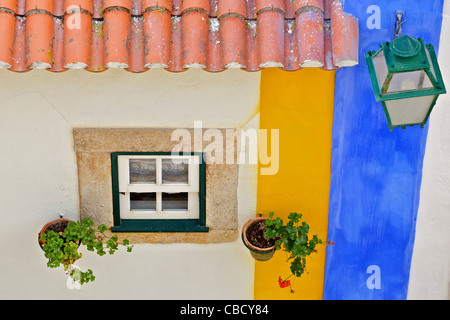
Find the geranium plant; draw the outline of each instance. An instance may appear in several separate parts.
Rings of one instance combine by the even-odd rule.
[[[314,235],[310,238],[308,234],[310,230],[309,224],[301,220],[303,214],[295,213],[290,213],[288,217],[289,221],[285,224],[281,218],[273,218],[274,213],[270,211],[269,218],[265,222],[267,227],[264,236],[268,239],[275,239],[275,249],[285,251],[287,255],[287,261],[290,262],[290,269],[291,273],[284,281],[280,276],[278,279],[278,283],[281,288],[290,287],[292,293],[294,292],[292,288],[290,277],[300,277],[306,272],[306,258],[312,254],[317,252],[317,245],[325,243],[316,235]],[[334,244],[333,242],[326,240],[326,244]]]
[[[62,265],[65,271],[69,273],[70,277],[76,282],[82,284],[94,281],[95,277],[91,269],[83,272],[73,267],[73,263],[83,256],[79,251],[79,245],[85,245],[88,251],[95,251],[100,256],[104,256],[107,252],[112,255],[117,251],[120,245],[126,247],[127,252],[131,252],[133,246],[129,244],[129,240],[125,240],[119,245],[117,236],[108,237],[104,233],[107,229],[106,225],[99,225],[96,231],[93,227],[94,223],[91,219],[86,218],[79,222],[69,221],[63,231],[56,232],[52,229],[42,233],[41,240],[43,250],[47,259],[47,266],[51,268],[56,268]]]

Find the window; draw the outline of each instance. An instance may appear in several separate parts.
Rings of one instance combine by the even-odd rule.
[[[128,233],[121,235],[134,243],[222,243],[235,241],[239,235],[238,224],[238,187],[240,167],[239,163],[223,164],[205,160],[211,155],[195,143],[195,133],[193,128],[186,128],[191,138],[192,154],[186,152],[187,156],[201,155],[202,162],[198,165],[199,174],[198,211],[199,218],[164,219],[145,217],[134,219],[121,217],[120,203],[118,155],[133,156],[171,156],[171,152],[161,153],[161,151],[172,151],[179,147],[180,140],[172,141],[173,129],[169,128],[73,128],[74,149],[76,154],[79,192],[80,218],[91,218],[96,225],[104,224],[108,227],[107,236],[114,232],[121,238],[120,232]],[[151,201],[156,204],[156,195],[133,195],[133,210],[140,204],[144,208],[150,208]],[[141,173],[140,177],[150,181],[150,169],[145,173]],[[172,204],[182,204],[187,202],[177,198]],[[168,195],[161,194],[161,207],[164,203],[163,196],[166,201]],[[227,129],[220,129],[224,137]],[[149,191],[140,193],[157,193]]]
[[[194,153],[179,155],[174,155],[170,152],[162,153],[151,153],[139,152],[135,153],[113,152],[111,156],[113,195],[113,205],[114,225],[111,230],[117,232],[207,232],[209,228],[205,224],[205,166],[202,153]]]

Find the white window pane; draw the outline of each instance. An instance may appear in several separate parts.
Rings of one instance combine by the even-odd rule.
[[[156,184],[156,159],[129,159],[129,171],[130,183],[139,183]]]
[[[130,210],[133,211],[156,211],[156,193],[130,193]]]
[[[188,193],[162,193],[162,211],[187,211],[188,209]]]
[[[189,159],[162,159],[162,184],[189,184]]]

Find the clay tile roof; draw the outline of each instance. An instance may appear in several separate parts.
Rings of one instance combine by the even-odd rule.
[[[358,63],[358,19],[343,12],[341,0],[0,0],[0,67],[22,73],[33,69],[45,69],[55,72],[61,72],[70,69],[84,69],[94,72],[100,72],[110,68],[122,68],[132,72],[143,72],[153,68],[165,68],[169,71],[180,72],[192,68],[202,68],[211,72],[219,72],[229,68],[240,68],[247,71],[257,71],[267,67],[278,67],[291,72],[308,66],[331,70],[346,66],[352,66]]]

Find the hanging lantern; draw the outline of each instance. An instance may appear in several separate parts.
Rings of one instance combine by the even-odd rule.
[[[370,51],[365,55],[376,100],[382,103],[389,127],[391,131],[396,127],[402,127],[419,125],[423,128],[426,123],[435,104],[440,94],[445,94],[446,91],[433,46],[429,44],[425,45],[422,39],[417,39],[407,35],[395,36],[393,41],[381,44],[379,51]]]

